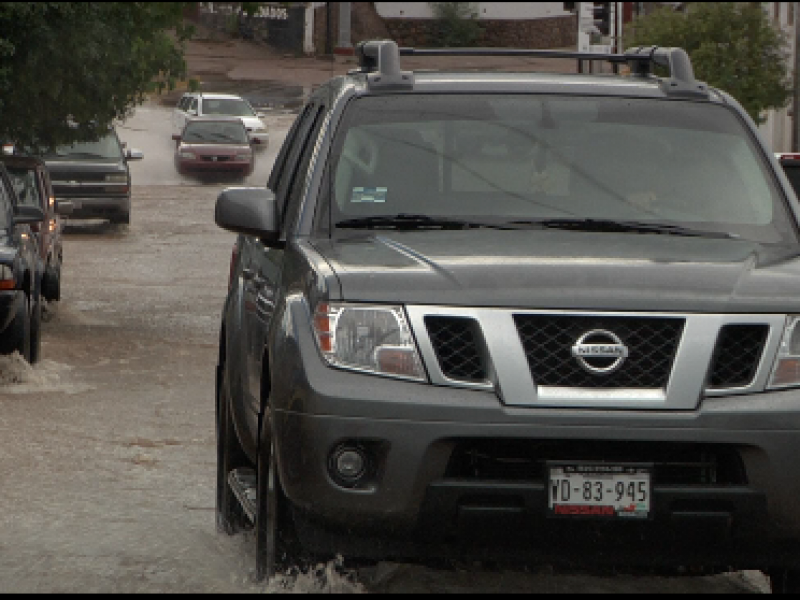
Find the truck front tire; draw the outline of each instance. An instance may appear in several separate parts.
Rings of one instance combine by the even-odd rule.
[[[3,333],[0,339],[0,354],[9,355],[18,352],[27,362],[31,363],[31,318],[29,297],[25,293],[21,292],[22,299],[18,303],[13,321]]]
[[[230,401],[228,393],[226,366],[224,362],[218,369],[216,420],[217,446],[216,516],[216,524],[218,530],[228,535],[233,535],[247,528],[249,522],[239,501],[233,493],[228,482],[228,474],[233,470],[250,464],[238,440],[230,414]]]

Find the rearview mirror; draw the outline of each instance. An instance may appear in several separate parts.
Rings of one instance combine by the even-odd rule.
[[[130,160],[140,160],[144,158],[143,152],[137,149],[128,149],[126,152],[126,158]]]
[[[279,239],[280,235],[280,228],[277,216],[277,204],[274,193],[265,187],[234,187],[225,189],[219,194],[215,208],[215,223],[222,228],[237,233],[256,236],[267,246],[278,248],[283,246]]]
[[[173,134],[172,137],[173,140],[176,141],[180,141],[182,136],[179,134]]]
[[[27,205],[16,205],[13,212],[15,224],[33,224],[41,222],[45,219],[44,211],[39,207]]]

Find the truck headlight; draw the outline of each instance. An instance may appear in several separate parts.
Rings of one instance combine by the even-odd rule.
[[[105,177],[105,181],[109,183],[127,183],[128,179],[126,174],[122,173],[116,174],[107,174]]]
[[[191,160],[195,160],[197,157],[195,153],[187,151],[181,151],[179,154],[180,157],[184,159]]]
[[[800,315],[789,315],[786,322],[785,328],[769,383],[769,388],[780,388],[800,385]]]
[[[332,366],[425,382],[426,376],[402,306],[368,305],[340,303],[318,303],[313,318],[313,328],[318,346],[325,360]]]

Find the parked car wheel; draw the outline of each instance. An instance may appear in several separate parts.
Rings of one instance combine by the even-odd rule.
[[[247,518],[241,505],[231,490],[228,480],[228,474],[234,469],[244,466],[248,466],[249,462],[238,441],[229,412],[230,408],[227,387],[224,383],[226,378],[225,363],[218,368],[217,401],[217,471],[216,494],[216,521],[218,530],[228,535],[232,535],[246,528],[248,523]]]
[[[42,282],[42,296],[49,302],[60,301],[60,282],[61,270],[60,265],[56,266],[48,266],[45,272]]]
[[[276,572],[299,566],[301,551],[288,503],[279,482],[276,457],[270,419],[264,418],[262,426],[262,433],[259,445],[257,476],[256,547],[256,578],[260,581],[274,576]]]
[[[41,357],[41,335],[42,313],[42,301],[41,295],[35,300],[30,302],[31,307],[30,318],[30,340],[29,344],[30,346],[28,359],[30,364],[37,363]]]
[[[800,594],[800,570],[796,569],[776,569],[768,571],[768,574],[773,594]]]
[[[30,305],[28,295],[23,293],[21,302],[19,302],[14,319],[9,326],[7,333],[0,342],[0,354],[9,355],[16,351],[27,361],[30,362],[31,354],[31,320]]]

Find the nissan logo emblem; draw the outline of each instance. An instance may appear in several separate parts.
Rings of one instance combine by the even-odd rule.
[[[597,329],[585,333],[581,335],[571,349],[572,356],[576,358],[581,367],[593,374],[610,374],[620,368],[629,355],[629,350],[618,336],[610,331]]]

